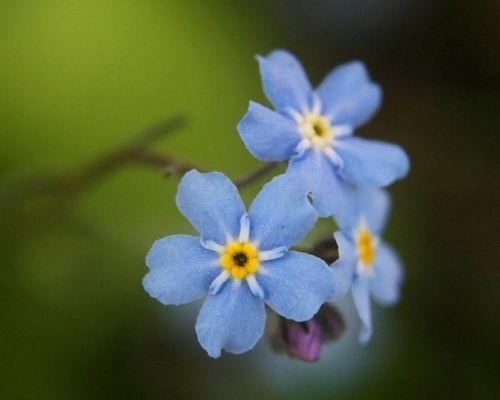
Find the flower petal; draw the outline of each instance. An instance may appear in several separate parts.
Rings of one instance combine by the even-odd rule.
[[[284,174],[275,178],[262,189],[253,202],[250,208],[249,215],[251,223],[250,238],[257,243],[262,251],[271,250],[282,246],[289,247],[302,239],[310,230],[318,218],[318,214],[307,198],[307,192],[288,175]]]
[[[347,63],[336,68],[326,76],[316,92],[320,98],[322,105],[322,113],[329,116],[335,125],[342,124],[349,124],[356,127],[362,124],[371,118],[380,107],[382,96],[381,88],[376,84],[371,82],[364,64],[358,61]]]
[[[369,284],[369,280],[364,278],[358,278],[353,282],[352,289],[352,293],[355,306],[362,323],[362,327],[359,336],[359,341],[364,344],[370,340],[372,333],[372,325],[371,308]]]
[[[369,231],[376,235],[380,235],[386,226],[391,206],[391,201],[389,193],[383,189],[364,187],[357,187],[354,192],[352,206],[349,213],[344,213],[335,220],[342,231],[350,233],[359,227],[360,220],[363,219]]]
[[[333,297],[334,287],[332,272],[323,260],[309,254],[294,251],[290,251],[281,258],[263,263],[264,272],[258,274],[257,278],[264,290],[266,303],[283,317],[297,321],[305,321],[311,319],[316,313],[322,304]]]
[[[218,258],[216,253],[204,249],[200,244],[200,238],[186,235],[173,235],[159,240],[154,243],[146,258],[146,263],[150,269],[149,273],[143,278],[143,286],[150,295],[166,305],[176,305],[191,302],[201,297],[206,293],[211,282],[217,275],[221,268],[215,264]]]
[[[404,274],[401,262],[395,251],[388,245],[384,243],[380,243],[377,249],[377,255],[374,266],[374,275],[371,281],[371,290],[376,300],[383,305],[391,305],[397,302],[400,296],[400,289]]]
[[[176,199],[177,206],[181,212],[197,230],[204,240],[212,240],[219,244],[225,243],[228,235],[235,239],[239,233],[241,216],[245,213],[245,207],[234,184],[223,174],[218,172],[201,173],[196,170],[192,170],[185,174],[180,183]]]
[[[247,284],[243,282],[233,282],[226,284],[218,294],[208,296],[198,316],[196,324],[196,330],[199,342],[211,357],[218,358],[222,349],[231,353],[240,354],[253,348],[263,334],[266,320],[264,302],[252,294]]]
[[[287,51],[283,50],[275,50],[265,57],[259,56],[257,58],[259,62],[260,70],[264,91],[267,97],[278,111],[283,111],[290,108],[300,112],[308,108],[311,99],[312,89],[307,76],[301,64],[294,55]]]
[[[393,144],[353,137],[347,137],[337,141],[335,149],[343,161],[343,167],[339,171],[340,175],[346,180],[356,185],[371,186],[379,187],[386,186],[407,175],[409,168],[409,160],[407,155],[401,147]]]
[[[297,183],[301,185],[312,195],[313,205],[316,209],[320,217],[336,216],[343,212],[347,212],[352,203],[349,199],[354,187],[343,180],[337,175],[336,168],[326,156],[322,153],[313,149],[307,149],[301,157],[292,157],[287,172]]]
[[[301,139],[300,133],[298,131],[297,125],[293,120],[254,102],[250,102],[248,110],[238,125],[238,130],[245,145],[252,155],[260,160],[273,161],[281,161],[290,158]]]
[[[332,269],[335,286],[335,299],[340,298],[345,296],[348,292],[351,286],[356,268],[357,260],[357,252],[355,246],[342,232],[338,231],[334,233],[335,240],[338,246],[339,254],[339,259],[332,264]]]

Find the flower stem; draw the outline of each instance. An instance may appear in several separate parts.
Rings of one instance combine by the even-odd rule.
[[[62,174],[49,174],[31,177],[17,182],[0,192],[0,210],[9,206],[40,195],[76,194],[101,179],[106,175],[132,162],[140,164],[163,168],[167,175],[181,176],[188,170],[194,167],[185,162],[166,155],[156,153],[148,149],[153,143],[169,134],[179,131],[187,124],[182,116],[175,116],[144,130],[128,143],[103,155],[75,170]]]
[[[261,167],[242,177],[234,181],[236,185],[240,190],[248,186],[261,178],[274,170],[279,164],[278,162],[270,162],[265,164]]]

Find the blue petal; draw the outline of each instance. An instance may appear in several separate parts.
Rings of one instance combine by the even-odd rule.
[[[272,161],[281,161],[290,158],[301,139],[300,133],[298,131],[297,125],[293,120],[256,103],[250,102],[248,111],[238,125],[238,130],[242,139],[250,153],[255,157],[261,160]]]
[[[222,349],[232,353],[239,354],[247,351],[253,348],[263,334],[266,320],[264,302],[252,294],[247,284],[243,281],[238,287],[235,280],[227,283],[217,295],[209,295],[205,301],[197,319],[196,328],[199,342],[211,357],[218,358]]]
[[[343,161],[343,166],[339,172],[344,179],[356,185],[371,186],[377,187],[386,186],[407,175],[409,168],[409,160],[407,155],[401,147],[393,144],[353,137],[349,137],[338,140],[335,149]]]
[[[355,306],[362,323],[362,327],[359,336],[359,341],[364,344],[370,340],[372,333],[372,325],[371,308],[370,295],[369,280],[364,278],[357,278],[352,285],[352,293]]]
[[[264,91],[267,97],[277,110],[282,111],[291,108],[299,112],[308,108],[311,99],[312,89],[306,74],[300,62],[289,52],[282,50],[276,50],[265,57],[257,56],[259,62]]]
[[[185,174],[180,183],[176,199],[177,206],[181,212],[197,230],[205,240],[211,240],[221,244],[225,243],[228,234],[235,238],[239,233],[240,219],[245,212],[245,207],[234,184],[224,175],[218,172],[202,173],[192,170]]]
[[[360,213],[366,221],[367,226],[371,232],[377,235],[381,234],[387,223],[391,206],[391,199],[389,193],[382,189],[360,187],[356,190],[358,198],[358,204],[360,211]]]
[[[303,321],[311,319],[316,313],[322,304],[334,296],[334,283],[331,269],[320,259],[309,254],[293,251],[289,251],[281,258],[271,261],[265,262],[263,266],[264,271],[258,274],[258,280],[264,290],[266,303],[283,317],[297,321]]]
[[[392,248],[386,244],[380,243],[377,249],[377,254],[374,266],[374,275],[371,281],[371,290],[376,300],[383,305],[391,305],[397,302],[400,297],[400,289],[404,274],[402,266],[398,256]]]
[[[352,198],[352,207],[349,213],[344,213],[335,220],[343,232],[351,233],[358,228],[362,218],[371,232],[377,235],[381,234],[385,227],[387,222],[391,205],[390,197],[387,191],[377,188],[357,187]]]
[[[351,209],[351,204],[350,197],[353,190],[353,186],[344,181],[337,175],[336,168],[324,154],[313,149],[309,149],[300,157],[292,157],[287,172],[297,183],[303,186],[312,197],[313,203],[320,217],[336,216]]]
[[[329,73],[321,84],[317,89],[317,93],[321,100],[323,114],[329,115],[334,124],[349,124],[356,127],[362,124],[371,118],[380,107],[382,95],[382,91],[378,85],[370,82],[368,74],[364,65],[360,62],[355,61],[339,66]]]
[[[355,244],[350,240],[341,232],[337,230],[334,234],[335,239],[338,246],[339,254],[339,259],[332,264],[332,268],[335,287],[335,292],[336,298],[344,297],[348,292],[351,286],[354,276],[358,258]]]
[[[249,215],[251,226],[250,236],[252,240],[257,242],[262,250],[269,250],[282,246],[289,247],[302,239],[312,228],[318,218],[318,214],[307,198],[307,193],[302,186],[297,184],[289,175],[285,174],[275,178],[262,189],[253,202],[250,208]]]
[[[166,237],[154,243],[146,258],[146,263],[150,269],[149,273],[143,278],[143,286],[150,295],[166,305],[176,305],[191,302],[203,296],[206,292],[211,282],[220,272],[220,267],[215,264],[218,258],[217,254],[201,247],[199,237],[183,235],[175,235]]]

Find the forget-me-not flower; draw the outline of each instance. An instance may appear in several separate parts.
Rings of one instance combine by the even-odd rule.
[[[301,321],[311,319],[322,304],[333,296],[334,286],[331,269],[320,259],[305,253],[288,250],[291,246],[303,238],[313,226],[319,215],[309,201],[306,193],[285,175],[279,176],[266,185],[255,199],[247,213],[236,187],[225,175],[215,172],[203,174],[193,169],[185,175],[180,183],[176,199],[178,208],[199,233],[200,237],[181,235],[168,236],[155,242],[145,261],[150,269],[143,282],[145,289],[150,295],[166,305],[184,304],[206,296],[205,300],[197,319],[196,330],[200,343],[210,356],[219,357],[222,349],[237,354],[245,352],[252,348],[263,334],[265,323],[265,304],[286,318]]]
[[[354,214],[338,220],[341,230],[336,232],[334,236],[339,248],[339,259],[332,264],[337,297],[343,296],[351,289],[353,300],[362,323],[359,339],[364,344],[370,339],[372,332],[371,302],[370,300],[371,294],[380,305],[392,305],[398,301],[400,294],[400,288],[403,277],[403,268],[397,255],[392,248],[381,240],[380,236],[385,226],[390,207],[390,199],[388,193],[380,189],[358,188],[355,197],[357,210]]]
[[[353,131],[372,117],[381,105],[381,88],[371,81],[362,62],[351,62],[335,68],[316,89],[312,88],[307,76],[299,61],[287,51],[277,50],[264,57],[258,56],[264,91],[276,111],[250,101],[249,109],[238,125],[239,132],[248,150],[258,159],[270,161],[291,160],[287,171],[313,195],[313,203],[321,216],[338,215],[347,204],[352,185],[379,187],[385,186],[406,175],[410,163],[405,152],[397,145],[354,137]]]

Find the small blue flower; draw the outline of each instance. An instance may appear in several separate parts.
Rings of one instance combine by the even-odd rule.
[[[303,190],[299,188],[285,175],[276,178],[264,187],[247,212],[234,184],[223,174],[215,172],[203,174],[193,170],[185,175],[180,184],[176,199],[179,210],[197,230],[201,237],[182,235],[168,236],[155,242],[145,261],[150,269],[143,282],[146,291],[165,305],[177,305],[187,303],[206,296],[196,323],[196,330],[200,344],[213,357],[219,357],[222,349],[237,354],[245,352],[252,348],[263,334],[265,322],[265,303],[286,319],[302,321],[312,318],[322,304],[332,297],[334,288],[331,269],[320,259],[308,254],[288,250],[291,246],[303,238],[313,226],[318,216]]]
[[[372,330],[370,294],[382,305],[391,305],[397,302],[400,296],[400,288],[403,277],[403,270],[401,262],[394,250],[379,238],[385,226],[390,207],[390,199],[388,194],[380,189],[364,189],[357,189],[355,197],[357,206],[356,218],[351,217],[337,221],[342,229],[334,234],[339,248],[339,259],[332,264],[337,297],[342,297],[351,289],[354,303],[362,323],[362,328],[358,339],[365,344],[371,338]]]
[[[371,82],[365,67],[361,62],[351,62],[335,68],[314,91],[311,86],[305,72],[300,63],[292,54],[283,50],[275,50],[266,57],[258,57],[264,92],[277,111],[250,101],[249,109],[238,125],[239,132],[248,150],[258,159],[270,161],[282,161],[290,159],[287,173],[295,177],[313,196],[313,203],[321,217],[338,215],[349,202],[350,184],[374,187],[386,186],[407,174],[410,163],[405,152],[397,145],[358,138],[352,135],[354,129],[366,122],[375,114],[381,103],[381,88],[376,84]]]

